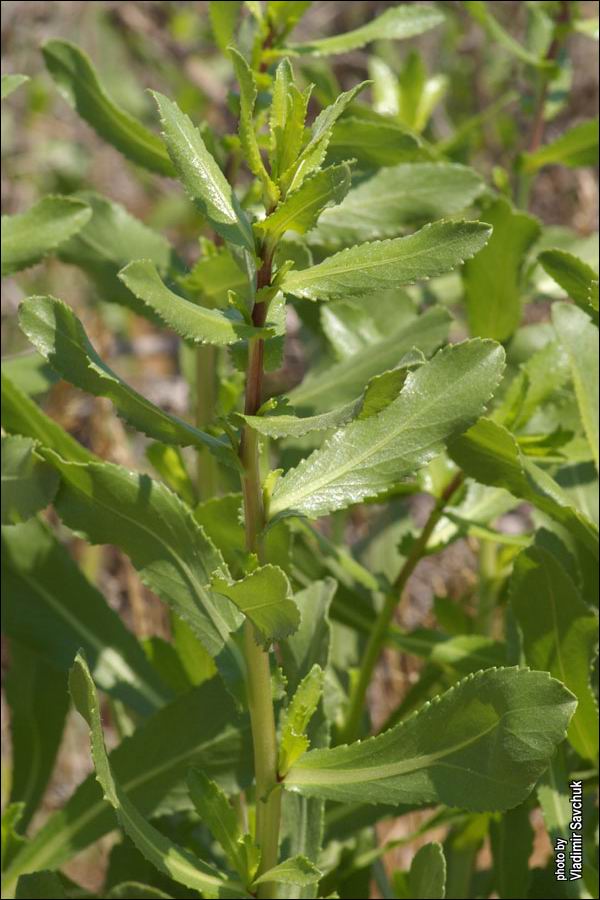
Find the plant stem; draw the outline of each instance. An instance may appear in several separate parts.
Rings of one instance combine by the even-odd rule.
[[[380,610],[370,635],[360,669],[360,673],[352,691],[346,721],[338,736],[338,743],[346,743],[356,739],[358,735],[367,692],[398,603],[401,598],[408,581],[421,558],[425,555],[427,544],[435,527],[440,519],[447,504],[463,482],[464,476],[460,471],[453,479],[436,502],[418,538],[415,542]]]
[[[277,865],[280,821],[281,795],[277,774],[277,744],[270,671],[269,654],[256,644],[253,625],[247,620],[244,627],[244,645],[247,668],[247,693],[253,740],[256,789],[256,840],[261,849],[261,860],[259,874]],[[260,562],[264,562],[262,532],[265,524],[262,492],[259,473],[258,434],[247,425],[243,431],[240,449],[240,457],[244,472],[242,480],[246,542],[246,549],[257,556]],[[249,341],[245,402],[245,414],[255,415],[261,404],[263,376],[264,342],[258,338]],[[271,257],[266,253],[256,283],[259,289],[271,282]],[[254,305],[252,319],[258,328],[265,323],[267,308],[265,302]],[[265,899],[274,896],[275,885],[266,882],[259,887],[258,896]]]

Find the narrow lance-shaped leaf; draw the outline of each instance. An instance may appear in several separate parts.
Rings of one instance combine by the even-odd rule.
[[[50,297],[31,297],[22,303],[19,312],[19,320],[22,329],[40,353],[62,377],[79,388],[95,395],[108,397],[123,417],[138,429],[154,439],[184,446],[206,446],[220,459],[234,465],[233,451],[225,442],[195,428],[183,420],[164,412],[124,383],[97,355],[89,340],[81,323],[69,307],[60,300]]]
[[[179,883],[213,897],[224,898],[243,898],[249,896],[241,885],[227,880],[214,868],[201,860],[185,849],[172,842],[148,822],[133,804],[115,777],[105,748],[98,699],[95,686],[86,663],[82,655],[78,655],[70,675],[70,690],[74,705],[89,725],[92,753],[97,777],[107,801],[114,807],[121,826],[141,853],[160,871]]]
[[[542,548],[534,546],[523,551],[517,559],[511,581],[511,604],[522,633],[524,655],[528,665],[549,672],[563,682],[577,697],[578,705],[568,730],[569,740],[582,757],[594,761],[598,754],[598,709],[590,683],[590,673],[597,647],[597,619],[586,606],[569,576],[554,556]]]
[[[2,74],[1,79],[0,99],[4,100],[6,98],[21,86],[29,80],[28,76],[20,74]]]
[[[464,281],[470,333],[474,336],[488,337],[501,341],[508,339],[519,325],[521,318],[521,275],[527,252],[539,235],[540,227],[536,219],[521,212],[514,212],[507,200],[501,198],[481,213],[482,219],[493,227],[493,233],[486,247],[473,259],[467,262],[464,269]]]
[[[102,138],[115,147],[134,163],[163,175],[172,175],[173,168],[160,138],[122,109],[109,97],[87,55],[73,44],[60,40],[50,40],[42,47],[45,63],[61,94],[78,113]]]
[[[443,15],[435,8],[417,4],[403,4],[389,9],[362,27],[343,34],[308,42],[288,45],[285,52],[295,55],[303,55],[308,54],[318,56],[340,54],[353,50],[380,39],[406,39],[423,33],[443,22]]]
[[[240,722],[233,701],[218,678],[212,680],[182,695],[147,719],[131,737],[125,738],[111,754],[111,766],[128,797],[141,813],[149,817],[170,813],[189,807],[188,791],[180,791],[190,767],[197,767],[217,782],[229,793],[237,792],[250,781],[251,739],[247,725]],[[104,800],[102,791],[93,774],[84,780],[63,808],[53,813],[41,829],[22,849],[3,875],[6,894],[20,874],[56,868],[116,827],[114,813]]]
[[[588,312],[592,309],[598,312],[599,305],[598,296],[598,274],[593,268],[573,254],[559,249],[543,251],[538,258],[538,260],[548,275],[562,287],[570,298],[579,306]]]
[[[216,345],[226,345],[254,337],[267,337],[273,333],[272,329],[266,328],[259,329],[247,324],[239,312],[213,309],[194,303],[171,291],[163,282],[153,263],[148,260],[137,260],[126,266],[119,274],[120,279],[146,306],[157,314],[160,320],[186,340],[196,343],[206,343]]]
[[[278,771],[280,776],[285,775],[300,756],[309,749],[310,741],[305,732],[316,710],[322,695],[324,674],[320,666],[315,664],[298,686],[285,713],[280,739]]]
[[[226,3],[221,0],[211,0],[208,5],[209,7],[209,15],[212,29],[215,40],[220,50],[225,54],[232,40],[237,22],[243,3],[235,0],[226,0]]]
[[[45,524],[36,519],[22,525],[2,529],[2,588],[5,598],[2,608],[2,625],[4,633],[33,651],[49,666],[67,672],[78,649],[84,648],[96,680],[101,689],[122,702],[141,715],[147,715],[163,705],[169,698],[170,694],[147,661],[135,637],[128,630],[97,589],[89,582],[64,547]]]
[[[384,241],[363,244],[340,251],[317,265],[301,271],[291,271],[283,279],[282,290],[302,298],[312,300],[330,300],[363,296],[440,275],[450,271],[480,251],[486,245],[492,229],[482,222],[440,222],[425,226],[413,235]]]
[[[542,147],[534,153],[524,155],[523,165],[525,172],[534,173],[546,165],[562,165],[572,168],[583,166],[593,166],[598,164],[598,117],[576,125],[549,144]]]
[[[568,304],[555,302],[552,307],[552,320],[559,340],[567,354],[581,418],[597,470],[600,469],[599,442],[599,419],[598,368],[598,329],[594,326],[586,313]]]
[[[466,429],[482,412],[500,380],[504,366],[504,351],[495,342],[475,340],[444,348],[428,363],[409,374],[399,397],[376,416],[355,422],[334,434],[326,443],[277,482],[270,507],[272,516],[284,513],[317,517],[377,495],[429,461],[443,449],[444,443]]]
[[[91,211],[85,202],[71,197],[46,196],[27,211],[13,216],[2,216],[2,240],[1,245],[2,267],[2,275],[9,275],[33,265],[37,263],[80,230],[90,219]]]
[[[35,444],[30,438],[18,436],[2,436],[2,484],[1,517],[2,525],[12,525],[25,521],[49,505],[57,491],[59,476],[51,467],[35,453]]]
[[[523,896],[528,896],[531,873],[529,862],[533,847],[534,832],[530,820],[530,804],[526,802],[506,812],[498,819],[490,821],[490,840],[496,889],[500,898],[508,900],[517,900]]]
[[[214,591],[229,598],[244,614],[254,624],[259,641],[266,646],[291,634],[297,629],[300,621],[299,611],[290,596],[291,592],[290,584],[283,570],[273,565],[265,565],[255,570],[239,581],[230,583],[222,578],[213,579],[212,586]]]
[[[304,136],[307,108],[312,88],[311,86],[301,93],[294,81],[293,73],[289,60],[283,59],[278,65],[275,75],[269,119],[270,138],[269,157],[273,176],[277,177],[288,169],[296,159],[301,148]]]
[[[406,896],[412,900],[444,900],[446,887],[446,863],[443,849],[440,843],[432,842],[420,848],[413,858],[407,879],[408,885],[408,892]]]
[[[159,109],[165,141],[176,172],[190,197],[198,206],[216,232],[227,241],[254,255],[254,240],[251,227],[246,215],[219,166],[208,150],[198,130],[186,114],[181,111],[175,103],[156,91],[154,95]]]
[[[464,472],[483,484],[503,488],[518,497],[530,503],[563,525],[597,557],[598,553],[598,529],[593,522],[573,506],[568,496],[546,472],[524,457],[513,435],[505,428],[488,419],[482,418],[464,434],[453,441],[449,449],[451,456]]]
[[[514,668],[487,670],[468,677],[424,707],[409,719],[379,736],[347,746],[309,752],[296,763],[283,782],[286,789],[330,800],[398,805],[402,803],[439,803],[473,811],[508,809],[527,797],[563,738],[576,704],[575,698],[566,688],[547,673]]]
[[[367,241],[396,237],[408,226],[446,217],[468,207],[483,189],[483,181],[473,169],[453,163],[408,163],[382,169],[350,191],[340,204],[323,211],[316,226],[307,237],[308,243],[333,247],[344,247]]]

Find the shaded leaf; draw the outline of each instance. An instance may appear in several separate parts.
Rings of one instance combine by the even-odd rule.
[[[286,789],[331,800],[397,805],[401,803],[439,803],[471,810],[501,810],[516,805],[528,795],[564,736],[575,707],[575,700],[570,692],[546,673],[511,668],[488,670],[469,676],[404,722],[381,735],[347,746],[309,752],[298,761],[283,782]]]
[[[1,516],[2,525],[12,525],[25,521],[44,509],[53,501],[58,485],[59,477],[51,467],[35,453],[35,444],[30,438],[18,436],[2,436],[2,464],[1,479],[2,483]]]
[[[33,265],[37,263],[80,230],[89,220],[92,213],[87,204],[77,198],[54,196],[46,196],[27,211],[13,216],[2,216],[2,242],[1,246],[2,266],[2,275],[9,275]]]
[[[278,566],[266,565],[256,569],[239,581],[229,583],[221,578],[213,579],[212,586],[214,591],[229,598],[244,614],[254,624],[260,643],[266,646],[287,636],[296,630],[300,621],[299,612],[293,600],[289,597],[291,590],[287,576]]]
[[[500,898],[519,900],[524,896],[529,896],[530,869],[529,862],[533,847],[534,832],[530,822],[530,805],[526,803],[505,812],[499,820],[490,822],[490,842],[492,853],[496,887]]]
[[[389,167],[422,159],[428,159],[431,155],[419,138],[399,123],[382,118],[374,120],[352,116],[346,116],[336,124],[328,146],[328,160],[339,161],[346,159],[355,159],[360,169],[368,170],[381,167]]]
[[[415,900],[441,900],[445,897],[446,865],[443,848],[440,843],[434,842],[425,845],[419,849],[413,858],[408,875],[409,896]]]
[[[164,900],[169,900],[171,896],[156,888],[133,881],[128,882],[124,882],[111,888],[107,895],[108,900]]]
[[[17,885],[15,896],[16,900],[49,900],[66,900],[67,895],[60,879],[56,874],[50,871],[42,871],[27,875],[21,876]]]
[[[567,251],[556,249],[554,250],[546,250],[539,255],[538,260],[546,272],[567,294],[578,306],[589,312],[591,308],[598,312],[598,273],[585,262]]]

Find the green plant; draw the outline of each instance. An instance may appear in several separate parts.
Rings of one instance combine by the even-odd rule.
[[[71,43],[53,39],[42,48],[47,68],[63,95],[99,134],[139,167],[178,179],[201,217],[201,254],[190,270],[164,238],[94,192],[48,197],[3,223],[3,273],[12,275],[50,254],[85,271],[100,293],[180,336],[196,372],[194,422],[163,411],[135,390],[100,358],[71,306],[51,296],[35,294],[20,304],[19,326],[55,376],[111,403],[124,421],[151,440],[146,454],[158,478],[101,460],[43,412],[16,366],[2,375],[5,630],[11,641],[14,772],[3,828],[5,896],[75,896],[79,888],[53,871],[117,825],[128,839],[107,896],[308,897],[357,895],[373,871],[387,897],[514,895],[530,889],[529,859],[507,860],[506,839],[514,831],[528,847],[534,787],[552,838],[568,833],[563,794],[573,771],[592,789],[598,752],[596,699],[590,682],[598,624],[591,606],[599,536],[588,501],[597,479],[597,274],[577,253],[545,242],[538,220],[514,206],[500,173],[491,188],[474,169],[453,161],[451,140],[437,142],[425,131],[448,79],[427,75],[419,56],[410,57],[399,77],[377,57],[369,67],[373,78],[331,97],[316,116],[308,112],[312,88],[300,76],[302,59],[345,52],[382,38],[406,38],[443,24],[439,10],[414,4],[394,7],[356,31],[303,44],[287,40],[309,3],[210,3],[215,39],[233,66],[240,94],[230,97],[238,132],[220,137],[155,91],[162,139],[112,102],[87,57]],[[91,544],[114,544],[129,557],[141,581],[169,607],[172,640],[137,641],[64,548],[42,511],[51,503],[61,523]],[[514,159],[514,188],[523,202],[537,169],[548,163],[587,164],[598,151],[588,122],[542,148],[536,135],[571,17],[546,3],[547,48],[517,46],[481,3],[468,3],[471,15],[540,76],[533,145]],[[480,541],[480,578],[475,605],[436,598],[437,629],[399,629],[393,616],[419,561],[467,534]],[[32,838],[23,837],[49,777],[67,712],[66,671],[71,699],[89,726],[95,772]],[[381,817],[431,807],[418,832],[448,826],[446,845],[428,843],[390,883],[378,862],[390,845],[376,846],[372,825]],[[366,698],[386,645],[424,660],[419,679],[372,738]],[[287,307],[295,311],[316,362],[305,379],[285,396],[265,397],[264,376],[282,366]],[[551,319],[543,331],[521,326],[524,300],[541,291],[542,268],[555,283]],[[534,526],[509,535],[494,523],[524,500],[533,510]],[[107,755],[97,690],[107,697],[123,742]],[[483,887],[473,887],[475,853],[489,832],[494,868]],[[380,510],[368,539],[348,545],[353,510]],[[462,297],[470,338],[449,341],[449,303]],[[430,494],[432,504],[420,529],[407,516],[406,496]],[[35,752],[39,764],[27,773],[26,754]],[[247,17],[233,47],[242,5]],[[584,881],[593,892],[591,858]],[[362,101],[372,89],[375,109]]]

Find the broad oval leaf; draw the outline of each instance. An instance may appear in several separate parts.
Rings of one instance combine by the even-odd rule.
[[[311,300],[345,299],[363,296],[440,275],[450,271],[480,251],[486,244],[491,234],[491,227],[481,222],[440,222],[428,225],[412,235],[384,241],[366,243],[340,251],[317,265],[300,271],[291,271],[283,278],[282,289],[298,297]]]
[[[86,721],[90,729],[90,740],[96,776],[103,790],[105,799],[115,810],[122,828],[145,858],[164,874],[187,887],[217,898],[245,898],[249,896],[240,884],[227,881],[216,869],[168,839],[145,819],[116,779],[105,747],[98,698],[95,685],[83,656],[78,653],[69,678],[70,691],[75,707]]]
[[[93,348],[81,323],[69,307],[55,297],[29,297],[22,303],[19,312],[20,327],[40,353],[62,377],[79,388],[97,396],[107,396],[114,404],[120,415],[145,434],[161,442],[186,446],[193,445],[208,448],[223,461],[235,466],[235,459],[232,449],[225,442],[197,429],[183,420],[164,412],[127,385],[102,361]]]
[[[30,438],[19,436],[2,436],[2,467],[1,476],[2,484],[1,517],[2,525],[14,525],[25,521],[50,504],[58,487],[59,476],[51,467],[36,454],[34,442]]]
[[[270,507],[273,517],[283,513],[317,517],[377,495],[425,464],[443,449],[444,443],[466,429],[483,411],[499,382],[504,368],[504,352],[500,346],[490,341],[473,340],[445,348],[430,361],[409,375],[399,396],[376,416],[355,422],[334,434],[326,443],[277,482]]]
[[[62,40],[50,40],[42,47],[45,63],[61,94],[78,113],[102,138],[115,147],[134,163],[163,175],[172,175],[173,168],[160,138],[115,104],[103,87],[94,68],[86,54],[73,44]]]
[[[474,811],[504,810],[515,806],[527,797],[565,735],[577,702],[569,690],[546,673],[514,668],[486,670],[467,677],[404,722],[381,735],[348,746],[310,751],[296,763],[284,781],[285,789],[330,800],[398,805],[404,803],[437,803]]]
[[[92,214],[87,204],[81,200],[69,197],[46,196],[27,211],[13,216],[2,216],[2,241],[1,245],[2,267],[2,275],[9,275],[33,265],[37,263],[80,230],[89,220]]]

